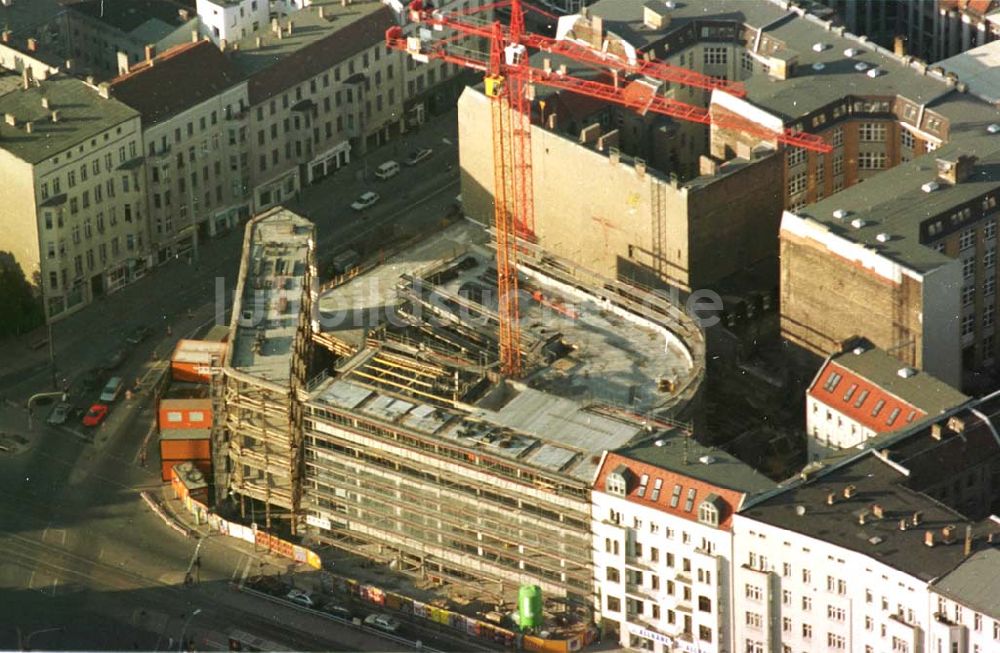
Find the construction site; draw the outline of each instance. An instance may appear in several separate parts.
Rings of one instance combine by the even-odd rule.
[[[283,208],[255,217],[248,227],[231,328],[231,342],[223,370],[229,475],[218,498],[233,497],[244,516],[263,528],[300,535],[387,565],[392,569],[434,583],[464,585],[500,604],[523,583],[539,584],[549,597],[566,597],[574,605],[586,606],[592,591],[589,485],[605,451],[669,433],[688,436],[703,378],[704,345],[700,331],[684,313],[658,297],[600,277],[524,243],[518,267],[520,345],[523,373],[510,379],[500,371],[496,255],[489,231],[464,219],[382,261],[371,261],[319,291],[312,278],[312,224]]]

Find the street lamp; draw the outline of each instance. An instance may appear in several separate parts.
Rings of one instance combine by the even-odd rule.
[[[199,608],[193,611],[187,618],[185,621],[181,632],[179,645],[178,650],[179,653],[183,653],[184,649],[185,637],[188,627],[191,621],[194,617],[203,611]]]

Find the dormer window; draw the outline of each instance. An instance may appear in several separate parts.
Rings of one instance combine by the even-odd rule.
[[[605,490],[607,493],[623,497],[627,495],[627,482],[629,471],[625,465],[620,465],[607,475],[605,483]]]
[[[698,518],[699,522],[715,527],[719,526],[721,508],[723,504],[721,498],[717,495],[713,493],[707,496],[699,505],[698,512]]]

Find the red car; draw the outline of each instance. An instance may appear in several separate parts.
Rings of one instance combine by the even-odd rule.
[[[83,417],[83,425],[92,427],[97,426],[108,416],[109,408],[106,404],[98,403],[94,403]]]

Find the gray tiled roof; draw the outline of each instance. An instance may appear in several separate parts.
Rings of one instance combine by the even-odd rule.
[[[1000,549],[990,548],[973,554],[955,569],[936,582],[933,587],[937,592],[967,607],[984,614],[993,619],[1000,619]]]
[[[138,112],[117,100],[101,98],[97,90],[74,78],[60,75],[31,86],[27,91],[19,88],[0,96],[0,114],[14,114],[18,124],[13,127],[4,122],[0,123],[0,146],[18,158],[30,163],[37,163],[76,145],[136,116]],[[51,120],[51,110],[59,111],[58,123]],[[25,122],[33,122],[33,131],[29,134],[25,128]],[[43,96],[49,101],[50,109],[42,107]]]

